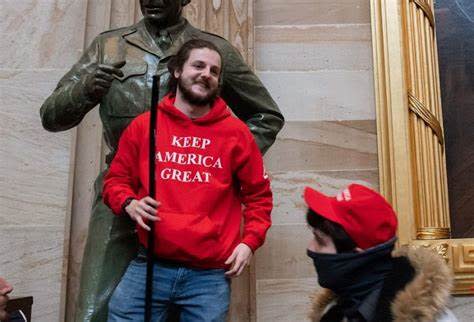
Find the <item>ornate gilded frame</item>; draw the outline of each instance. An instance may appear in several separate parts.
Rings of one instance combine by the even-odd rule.
[[[451,239],[450,235],[443,133],[442,127],[437,52],[434,30],[435,20],[432,0],[371,0],[371,12],[376,104],[380,186],[381,191],[393,205],[399,216],[399,244],[408,244],[418,247],[428,247],[438,252],[447,262],[454,272],[455,278],[454,294],[474,294],[474,239]]]

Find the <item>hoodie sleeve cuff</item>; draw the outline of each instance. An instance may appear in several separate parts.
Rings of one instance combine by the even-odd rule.
[[[134,200],[136,199],[133,197],[129,197],[122,203],[121,210],[121,215],[125,215],[127,214],[126,209],[127,206]]]
[[[113,203],[110,204],[110,207],[115,215],[120,216],[125,215],[126,213],[124,208],[130,203],[129,200],[137,199],[135,196],[126,194],[128,195],[121,196]]]
[[[241,242],[247,245],[252,251],[254,253],[262,244],[259,240],[259,239],[253,236],[249,235],[244,237]]]

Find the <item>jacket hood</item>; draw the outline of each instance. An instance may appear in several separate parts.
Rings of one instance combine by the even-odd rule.
[[[182,112],[174,105],[176,97],[172,93],[166,95],[158,105],[158,109],[162,111],[168,115],[172,118],[176,119],[177,121],[194,123],[199,124],[210,124],[215,123],[232,115],[231,114],[229,109],[223,99],[219,97],[216,98],[209,112],[203,116],[198,118],[192,119]]]
[[[401,291],[397,293],[391,304],[391,308],[394,322],[405,322],[412,321],[425,322],[434,321],[439,314],[447,309],[450,293],[452,286],[452,275],[448,267],[440,256],[431,250],[424,248],[418,248],[402,247],[392,253],[393,257],[406,257],[415,270],[415,276]],[[320,321],[326,308],[337,299],[336,295],[331,291],[327,289],[321,289],[312,296],[312,311],[310,314],[311,321],[316,322]]]

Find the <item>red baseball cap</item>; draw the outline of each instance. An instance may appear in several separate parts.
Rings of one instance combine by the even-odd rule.
[[[360,248],[365,249],[372,247],[385,242],[395,237],[397,226],[397,220],[395,212],[389,203],[377,192],[362,185],[356,184],[350,184],[343,192],[343,197],[338,198],[325,195],[307,186],[304,192],[304,198],[309,208],[326,219],[339,224]]]

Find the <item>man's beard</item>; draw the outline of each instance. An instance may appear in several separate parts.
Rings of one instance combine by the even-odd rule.
[[[211,106],[216,98],[219,94],[220,90],[219,86],[211,90],[208,83],[203,81],[201,83],[209,89],[208,93],[204,96],[197,95],[191,90],[192,85],[196,83],[196,81],[192,81],[188,83],[182,79],[183,78],[179,76],[177,86],[184,100],[188,102],[189,104],[199,106],[204,106],[208,105]]]

